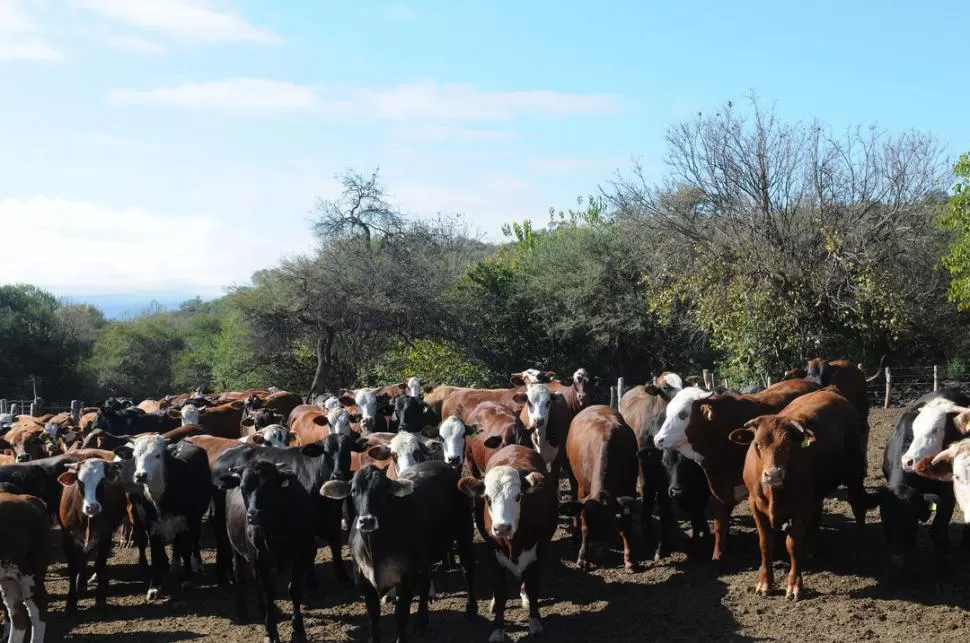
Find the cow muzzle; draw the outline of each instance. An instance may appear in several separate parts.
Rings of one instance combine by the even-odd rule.
[[[98,516],[101,512],[102,508],[99,503],[90,503],[92,504],[85,503],[83,507],[83,512],[86,516],[91,517]]]
[[[148,482],[148,474],[145,472],[136,472],[133,478],[135,483],[140,484],[144,484]]]
[[[30,462],[31,458],[30,454],[29,454],[23,453],[25,454],[20,454],[16,456],[16,461],[21,463],[26,462]]]
[[[494,523],[491,530],[493,535],[500,538],[507,538],[511,537],[512,533],[512,524],[508,523]]]
[[[679,497],[682,493],[682,489],[678,486],[670,486],[668,492],[670,497],[674,498]]]
[[[462,466],[463,462],[461,456],[451,456],[446,459],[446,463],[450,466],[454,468],[458,468]]]
[[[765,468],[762,473],[762,483],[767,486],[772,487],[780,487],[784,483],[785,473],[784,469],[779,467]]]
[[[261,519],[262,517],[261,512],[253,509],[247,510],[247,523],[254,526],[259,526],[261,523]]]
[[[362,533],[370,533],[377,530],[379,527],[379,523],[377,517],[369,514],[359,516],[357,520],[357,528]]]
[[[376,425],[376,421],[374,417],[365,418],[361,419],[361,425],[365,430],[369,431],[373,431]]]

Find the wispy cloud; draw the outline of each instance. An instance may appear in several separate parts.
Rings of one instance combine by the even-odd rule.
[[[143,55],[156,55],[164,53],[169,50],[167,47],[157,42],[137,36],[131,35],[112,35],[99,38],[100,41],[112,47],[122,50]]]
[[[392,138],[404,142],[420,142],[424,143],[445,142],[494,142],[515,140],[519,137],[517,133],[511,130],[466,128],[447,125],[415,125],[413,126],[403,126],[392,131]]]
[[[123,24],[177,39],[206,43],[245,42],[271,44],[280,42],[280,37],[269,30],[251,25],[234,12],[213,10],[206,2],[198,0],[75,0],[77,5],[89,11]]]
[[[311,109],[316,103],[316,97],[312,87],[285,82],[245,78],[203,83],[191,83],[180,86],[150,90],[120,89],[109,92],[108,99],[112,103],[149,105],[153,104],[174,106],[193,109],[259,113],[288,112]]]
[[[100,147],[123,151],[131,150],[137,147],[132,141],[126,138],[122,137],[105,134],[95,133],[83,137],[84,142]]]
[[[347,87],[321,87],[278,81],[248,78],[236,78],[149,90],[117,89],[108,94],[112,102],[140,104],[158,104],[208,110],[262,112],[311,110],[336,118],[365,118],[404,124],[446,124],[462,122],[503,122],[524,116],[556,117],[610,113],[619,109],[619,96],[605,94],[582,94],[547,91],[521,91],[509,92],[482,90],[471,85],[424,83],[398,85],[387,89],[367,89]]]
[[[43,30],[39,24],[19,0],[0,0],[0,61],[56,61],[63,58],[63,53],[43,36]]]
[[[533,156],[526,164],[527,170],[543,174],[554,175],[565,175],[583,172],[603,170],[611,167],[616,169],[625,163],[629,164],[629,160],[618,157],[590,156],[550,155],[548,156]]]

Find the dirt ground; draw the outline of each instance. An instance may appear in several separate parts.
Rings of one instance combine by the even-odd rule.
[[[637,574],[623,573],[619,540],[602,551],[591,550],[594,567],[584,574],[573,562],[578,547],[562,527],[557,534],[553,557],[545,571],[541,605],[546,640],[614,643],[648,640],[800,641],[909,640],[933,635],[934,640],[966,640],[970,637],[968,559],[959,551],[959,524],[950,527],[955,553],[952,573],[947,585],[938,586],[932,572],[932,554],[924,526],[919,553],[921,576],[909,583],[893,584],[886,572],[888,558],[877,511],[870,511],[860,563],[853,562],[851,513],[844,500],[827,500],[819,555],[809,563],[804,578],[808,596],[796,605],[786,601],[782,593],[764,599],[753,594],[758,562],[757,536],[745,505],[736,509],[732,522],[731,550],[725,574],[713,578],[706,564],[690,562],[680,552],[661,562],[646,562]],[[47,583],[51,598],[48,641],[117,642],[129,641],[262,641],[261,624],[237,625],[231,619],[234,612],[233,590],[212,585],[213,550],[205,551],[207,567],[201,586],[184,595],[178,588],[179,570],[173,569],[167,588],[170,598],[147,605],[134,551],[117,548],[109,564],[112,581],[107,608],[95,610],[92,598],[83,600],[77,618],[65,619],[63,606],[67,588],[63,558],[57,550]],[[431,630],[414,636],[414,641],[486,641],[491,630],[486,617],[490,595],[486,565],[479,563],[477,589],[480,617],[470,624],[463,616],[464,594],[460,572],[435,572],[439,598],[431,607]],[[334,584],[329,556],[321,550],[317,565],[327,592],[317,606],[304,611],[309,638],[319,642],[367,641],[367,621],[358,589],[341,589]],[[882,450],[900,409],[872,411],[868,487],[882,484],[880,469]],[[516,601],[509,601],[507,632],[515,642],[528,638],[526,617]],[[382,632],[385,640],[394,640],[395,630],[390,608],[383,609]],[[279,627],[285,641],[289,636],[289,602],[277,601],[287,618]],[[783,584],[788,565],[780,556],[776,565],[776,580]],[[484,554],[484,544],[476,543],[479,561]]]

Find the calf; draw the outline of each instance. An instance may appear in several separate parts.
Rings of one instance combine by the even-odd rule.
[[[861,542],[869,500],[863,485],[866,473],[864,438],[861,434],[858,410],[832,386],[795,399],[778,414],[756,417],[730,434],[731,441],[748,447],[743,476],[749,495],[749,505],[758,530],[761,553],[761,564],[756,592],[765,596],[773,589],[772,550],[775,529],[787,534],[787,546],[791,563],[786,592],[786,599],[798,601],[803,591],[801,570],[806,534],[817,526],[821,516],[823,499],[841,485],[846,486]]]
[[[542,456],[553,481],[558,481],[559,473],[564,456],[563,449],[569,430],[570,424],[575,415],[563,395],[551,392],[546,384],[528,384],[526,403],[521,412],[520,419],[529,432],[533,447]]]
[[[12,643],[24,642],[28,625],[31,629],[31,643],[43,643],[46,631],[46,623],[44,619],[47,603],[45,580],[48,565],[50,530],[47,508],[42,500],[34,496],[0,492],[0,551],[2,555],[2,565],[0,569],[0,591],[8,612],[11,630],[8,641]]]
[[[191,585],[196,567],[201,571],[200,540],[202,519],[210,504],[211,494],[210,470],[205,450],[184,441],[172,445],[162,436],[145,436],[133,439],[132,446],[119,447],[116,451],[122,458],[129,457],[134,461],[133,483],[138,487],[138,493],[133,502],[138,519],[148,533],[151,550],[152,569],[146,599],[151,601],[156,599],[169,566],[165,547],[167,541],[173,541],[173,556],[181,556],[183,572],[183,590]]]
[[[477,407],[466,422],[477,430],[471,439],[466,441],[466,462],[472,474],[478,476],[482,475],[490,458],[502,447],[514,444],[531,446],[531,439],[518,416],[506,407],[494,402],[485,402]]]
[[[306,641],[301,608],[305,575],[312,567],[315,550],[312,525],[306,518],[313,510],[310,496],[293,473],[284,467],[267,461],[251,460],[240,470],[234,470],[222,479],[223,487],[229,490],[226,497],[226,515],[228,535],[234,551],[234,575],[236,580],[237,612],[240,621],[247,621],[245,582],[249,570],[256,576],[258,597],[265,616],[265,641],[276,643],[280,641],[276,620],[273,568],[281,569],[285,564],[290,566],[289,596],[292,604],[293,641]]]
[[[715,535],[713,561],[720,561],[725,553],[731,510],[748,495],[743,476],[746,448],[729,440],[729,433],[757,416],[780,412],[793,400],[820,387],[815,383],[805,380],[787,380],[778,383],[757,394],[745,395],[730,393],[718,394],[695,387],[684,388],[674,396],[667,407],[663,424],[654,441],[657,448],[674,448],[700,464],[704,471],[714,500],[714,529]]]
[[[558,523],[557,508],[558,501],[556,485],[546,484],[545,466],[540,455],[530,448],[511,444],[497,452],[488,462],[484,480],[472,477],[462,477],[458,487],[473,498],[484,498],[488,510],[480,515],[480,531],[485,534],[488,551],[487,557],[493,588],[493,631],[488,641],[495,643],[504,641],[504,612],[509,593],[504,571],[509,571],[521,583],[520,592],[523,608],[529,611],[529,635],[538,636],[543,629],[540,619],[538,598],[540,590],[541,570]]]
[[[462,470],[465,460],[466,438],[476,435],[477,427],[467,427],[457,416],[452,416],[445,419],[438,428],[438,432],[442,447],[442,456],[445,462],[457,470]]]
[[[894,571],[901,574],[911,571],[918,538],[919,524],[930,519],[935,508],[936,513],[929,531],[934,546],[937,572],[940,577],[946,574],[949,548],[949,524],[956,502],[952,484],[939,480],[926,478],[913,470],[917,460],[931,459],[945,449],[949,443],[962,437],[955,425],[956,407],[970,406],[970,398],[956,388],[947,387],[925,395],[908,406],[897,421],[889,437],[884,453],[882,468],[887,484],[886,488],[880,490],[879,508],[884,531],[887,539]],[[970,529],[964,528],[963,544],[970,544]],[[917,434],[921,435],[920,446],[913,450]],[[953,411],[942,411],[948,407]]]
[[[916,470],[919,474],[932,479],[947,482],[952,482],[956,500],[960,507],[964,524],[970,524],[970,440],[964,439],[953,443],[944,450],[932,458],[926,458],[917,464]]]
[[[86,587],[88,578],[86,574],[87,559],[92,552],[95,556],[95,572],[98,583],[95,600],[97,606],[105,605],[108,581],[105,572],[107,560],[110,554],[113,536],[125,517],[127,501],[120,477],[121,462],[107,462],[94,458],[68,465],[67,470],[59,476],[58,481],[65,488],[61,498],[59,513],[65,554],[67,561],[69,584],[66,609],[69,614],[76,613],[80,587],[82,593]]]
[[[379,642],[380,593],[397,585],[399,596],[395,611],[399,643],[408,641],[407,625],[412,597],[417,589],[419,600],[418,629],[427,628],[431,566],[443,558],[453,542],[457,544],[466,584],[466,615],[473,618],[477,612],[474,596],[474,573],[472,551],[472,526],[468,500],[458,491],[459,473],[442,462],[424,462],[415,465],[396,480],[390,480],[381,469],[367,465],[355,474],[352,482],[329,481],[320,488],[321,495],[336,500],[352,497],[357,517],[350,532],[350,547],[361,574],[361,580],[370,623],[371,641]]]
[[[673,449],[662,449],[662,465],[669,483],[667,494],[675,506],[688,517],[692,527],[690,555],[698,554],[700,542],[709,534],[706,512],[711,493],[702,468],[695,462]],[[667,534],[661,533],[661,543],[667,538]],[[667,525],[668,531],[672,521],[668,520]],[[661,519],[662,530],[665,524]]]
[[[426,409],[418,397],[407,395],[400,395],[394,401],[394,410],[390,420],[390,429],[399,431],[420,432],[427,426],[432,426],[437,423],[425,413]]]
[[[553,381],[548,384],[551,391],[562,394],[565,398],[570,408],[574,414],[578,414],[587,403],[588,393],[587,389],[590,381],[589,375],[585,368],[580,368],[575,372],[570,380]]]
[[[607,406],[588,406],[573,419],[565,445],[569,474],[576,482],[578,500],[562,505],[562,514],[580,516],[582,537],[577,564],[586,569],[587,565],[587,552],[589,531],[597,538],[609,533],[619,533],[624,549],[624,566],[627,571],[634,571],[630,544],[632,533],[632,510],[634,506],[639,469],[637,459],[637,437],[618,413]]]
[[[352,394],[346,393],[339,398],[341,405],[354,415],[358,415],[362,433],[389,431],[387,416],[394,412],[391,403],[391,397],[385,394],[378,394],[378,389],[363,388],[357,390]]]

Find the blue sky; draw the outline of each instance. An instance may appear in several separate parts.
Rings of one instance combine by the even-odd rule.
[[[965,3],[729,2],[366,2],[219,0],[0,0],[0,235],[22,242],[7,244],[0,280],[36,283],[62,295],[212,296],[287,255],[308,250],[314,244],[306,226],[316,197],[336,197],[335,173],[379,166],[392,200],[413,216],[462,212],[479,235],[497,240],[502,222],[529,217],[544,223],[548,207],[567,208],[638,157],[652,178],[662,178],[664,127],[755,91],[787,119],[819,118],[837,127],[873,121],[891,131],[922,129],[940,137],[951,156],[970,149],[969,92],[963,80],[970,7]]]

